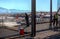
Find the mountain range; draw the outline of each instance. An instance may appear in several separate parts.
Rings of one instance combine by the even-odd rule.
[[[12,9],[8,9],[1,7],[0,8],[0,13],[19,13],[30,12],[29,10],[22,10]]]

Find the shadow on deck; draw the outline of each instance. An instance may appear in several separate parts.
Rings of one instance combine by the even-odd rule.
[[[60,34],[56,34],[56,35],[49,36],[43,39],[60,39]]]

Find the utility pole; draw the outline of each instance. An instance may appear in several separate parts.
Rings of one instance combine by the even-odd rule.
[[[52,29],[52,0],[50,0],[50,24],[49,29]]]
[[[33,2],[31,3],[32,7],[31,10],[32,8],[31,12],[31,16],[32,14],[31,19],[31,37],[37,36],[36,35],[36,0],[30,0]]]

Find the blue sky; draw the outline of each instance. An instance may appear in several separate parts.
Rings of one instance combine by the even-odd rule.
[[[0,0],[0,7],[6,8],[8,9],[12,9],[25,10],[31,10],[31,0]],[[36,10],[39,11],[49,11],[50,9],[50,0],[36,0]],[[57,9],[57,0],[53,0],[53,11],[56,11]]]
[[[57,5],[58,9],[60,6],[60,0],[56,1],[58,2]]]

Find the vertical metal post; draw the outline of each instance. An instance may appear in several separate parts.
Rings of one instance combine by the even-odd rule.
[[[52,0],[50,0],[50,25],[49,29],[52,29]]]
[[[32,10],[31,15],[32,15],[31,18],[31,26],[32,24],[31,29],[31,37],[34,37],[36,34],[36,0],[30,0],[32,1],[31,6],[32,4],[32,8],[31,12]]]
[[[2,28],[3,26],[3,14],[2,16]]]

